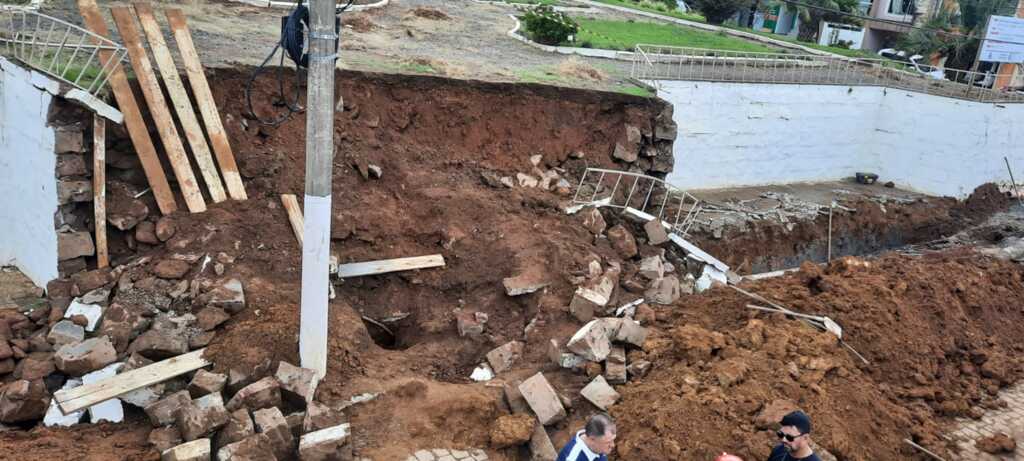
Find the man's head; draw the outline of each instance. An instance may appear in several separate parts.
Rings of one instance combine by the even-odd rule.
[[[781,427],[777,434],[781,442],[789,452],[794,453],[805,449],[809,449],[809,434],[811,431],[811,422],[809,416],[798,410],[785,415],[780,422]]]
[[[615,424],[611,417],[602,413],[593,415],[589,418],[584,428],[584,442],[591,451],[598,454],[610,454],[613,450],[615,446],[615,439],[617,435],[617,429]]]

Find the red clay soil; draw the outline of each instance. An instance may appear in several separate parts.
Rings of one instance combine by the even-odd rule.
[[[376,460],[398,460],[421,448],[487,448],[492,421],[507,413],[498,383],[524,378],[541,370],[575,408],[569,420],[549,428],[556,444],[564,443],[594,409],[577,393],[590,379],[550,365],[545,346],[550,338],[566,339],[580,326],[566,311],[573,292],[572,275],[580,275],[592,253],[607,262],[621,260],[605,238],[597,239],[558,207],[565,198],[543,190],[487,186],[480,173],[531,173],[530,155],[542,154],[542,166],[564,168],[571,183],[587,165],[621,168],[609,158],[613,145],[625,137],[625,123],[648,127],[664,106],[658,101],[624,95],[560,88],[341,72],[337,84],[346,109],[336,117],[332,244],[342,263],[441,253],[447,262],[444,268],[347,279],[338,285],[331,309],[328,373],[317,396],[333,405],[364,392],[384,392],[376,400],[349,408],[357,454]],[[799,275],[763,282],[754,289],[802,311],[829,314],[847,329],[849,341],[873,363],[862,367],[828,337],[796,323],[752,314],[742,307],[746,301],[725,288],[681,299],[673,308],[662,308],[646,354],[655,366],[649,377],[620,388],[625,398],[612,411],[621,420],[618,459],[711,459],[716,451],[731,450],[755,458],[768,452],[769,433],[755,430],[750,419],[772,399],[789,398],[816,417],[818,442],[844,459],[894,459],[903,456],[901,437],[911,437],[938,451],[936,415],[966,414],[968,403],[986,402],[999,384],[984,370],[998,366],[1006,383],[1020,376],[1014,347],[1024,335],[1019,307],[1024,296],[1018,266],[959,253],[922,261],[888,257],[863,268],[835,266],[809,288]],[[301,254],[278,198],[281,193],[303,194],[305,122],[301,113],[276,129],[243,124],[245,72],[217,70],[209,76],[251,199],[211,205],[205,214],[173,214],[178,231],[165,247],[138,246],[157,260],[169,254],[226,254],[234,259],[223,275],[244,281],[248,306],[219,329],[208,350],[217,370],[238,369],[259,374],[281,359],[296,364]],[[94,426],[0,434],[0,452],[38,460],[36,447],[67,446],[71,439],[83,459],[145,452],[146,424],[124,425],[124,433],[111,438]],[[487,385],[467,379],[486,352],[513,339],[526,341],[524,357]],[[505,296],[501,279],[526,272],[552,283],[546,290],[518,297]],[[453,321],[456,308],[488,314],[484,336],[459,338]],[[268,117],[277,84],[267,80],[257,85],[256,110]],[[361,315],[377,320],[404,316],[389,325],[396,337],[365,328]],[[358,171],[369,163],[383,167],[382,179],[366,179]],[[932,391],[931,400],[900,397],[918,386]],[[209,267],[201,275],[197,264],[191,276],[205,282],[218,278]],[[491,459],[523,459],[517,450],[508,448]],[[760,337],[746,324],[754,316],[764,320]],[[792,247],[803,234],[771,237]],[[737,368],[747,370],[741,379],[722,390]],[[800,377],[792,378],[787,363],[794,362]],[[568,158],[576,150],[587,153],[583,159]],[[630,297],[620,289],[615,304]],[[115,258],[131,256],[126,247]],[[606,212],[610,225],[619,219]]]
[[[851,258],[836,261],[825,270],[809,264],[796,274],[742,286],[799,312],[830,316],[844,328],[844,339],[871,363],[865,366],[850,352],[836,344],[835,337],[779,315],[758,313],[744,307],[752,300],[728,288],[717,288],[703,295],[684,298],[675,309],[660,313],[656,336],[649,340],[647,357],[656,367],[645,379],[625,386],[622,403],[612,410],[620,423],[619,455],[624,459],[710,459],[725,450],[749,459],[765,459],[775,440],[773,420],[759,421],[758,416],[774,401],[784,401],[809,413],[815,422],[814,440],[841,460],[905,459],[920,455],[901,441],[906,437],[939,453],[946,453],[940,423],[954,417],[981,417],[971,407],[1000,405],[994,398],[998,389],[1024,376],[1021,339],[1024,335],[1024,284],[1020,265],[985,258],[967,250],[915,259],[892,255],[868,261]]]

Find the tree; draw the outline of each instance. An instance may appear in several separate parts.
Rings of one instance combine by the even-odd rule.
[[[753,0],[692,0],[686,3],[694,9],[700,12],[705,18],[709,24],[721,24],[730,18],[740,10],[749,7]]]
[[[1017,0],[960,0],[954,9],[942,10],[924,23],[920,29],[915,29],[901,37],[897,44],[899,48],[911,54],[919,54],[926,57],[936,55],[947,58],[945,66],[948,68],[965,70],[971,68],[980,43],[979,37],[984,33],[984,28],[989,17],[993,14],[1006,14],[1014,9]]]
[[[848,24],[859,24],[859,19],[846,14],[857,14],[859,4],[859,0],[802,0],[799,4],[786,2],[787,8],[794,9],[800,20],[798,39],[802,41],[817,42],[821,21]]]
[[[564,13],[555,11],[553,7],[548,5],[540,5],[529,10],[523,17],[525,28],[533,40],[546,45],[557,45],[567,40],[569,36],[578,33],[579,25]]]

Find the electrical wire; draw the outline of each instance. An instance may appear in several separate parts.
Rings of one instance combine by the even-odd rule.
[[[279,126],[287,120],[294,114],[302,112],[306,109],[299,104],[299,93],[301,84],[300,69],[307,68],[308,60],[308,55],[303,52],[305,47],[305,30],[309,29],[309,9],[302,4],[304,0],[296,0],[295,6],[284,21],[280,38],[272,50],[250,76],[246,83],[244,91],[249,118],[267,126]],[[286,112],[276,118],[264,119],[256,114],[252,102],[252,88],[256,80],[276,54],[281,49],[280,60],[276,70],[276,79],[278,83],[278,100],[274,103],[284,106]],[[286,55],[292,60],[295,66],[294,77],[294,100],[289,100],[285,90],[284,59]],[[354,0],[349,0],[344,7],[336,7],[335,16],[339,15],[345,11],[353,4]],[[336,33],[340,33],[340,29],[336,20]],[[336,47],[340,46],[340,36],[336,41]]]

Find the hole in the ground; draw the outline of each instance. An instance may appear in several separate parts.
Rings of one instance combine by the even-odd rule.
[[[372,340],[380,347],[391,350],[401,350],[407,348],[408,344],[402,344],[400,328],[397,323],[385,323],[363,315],[362,319]]]

